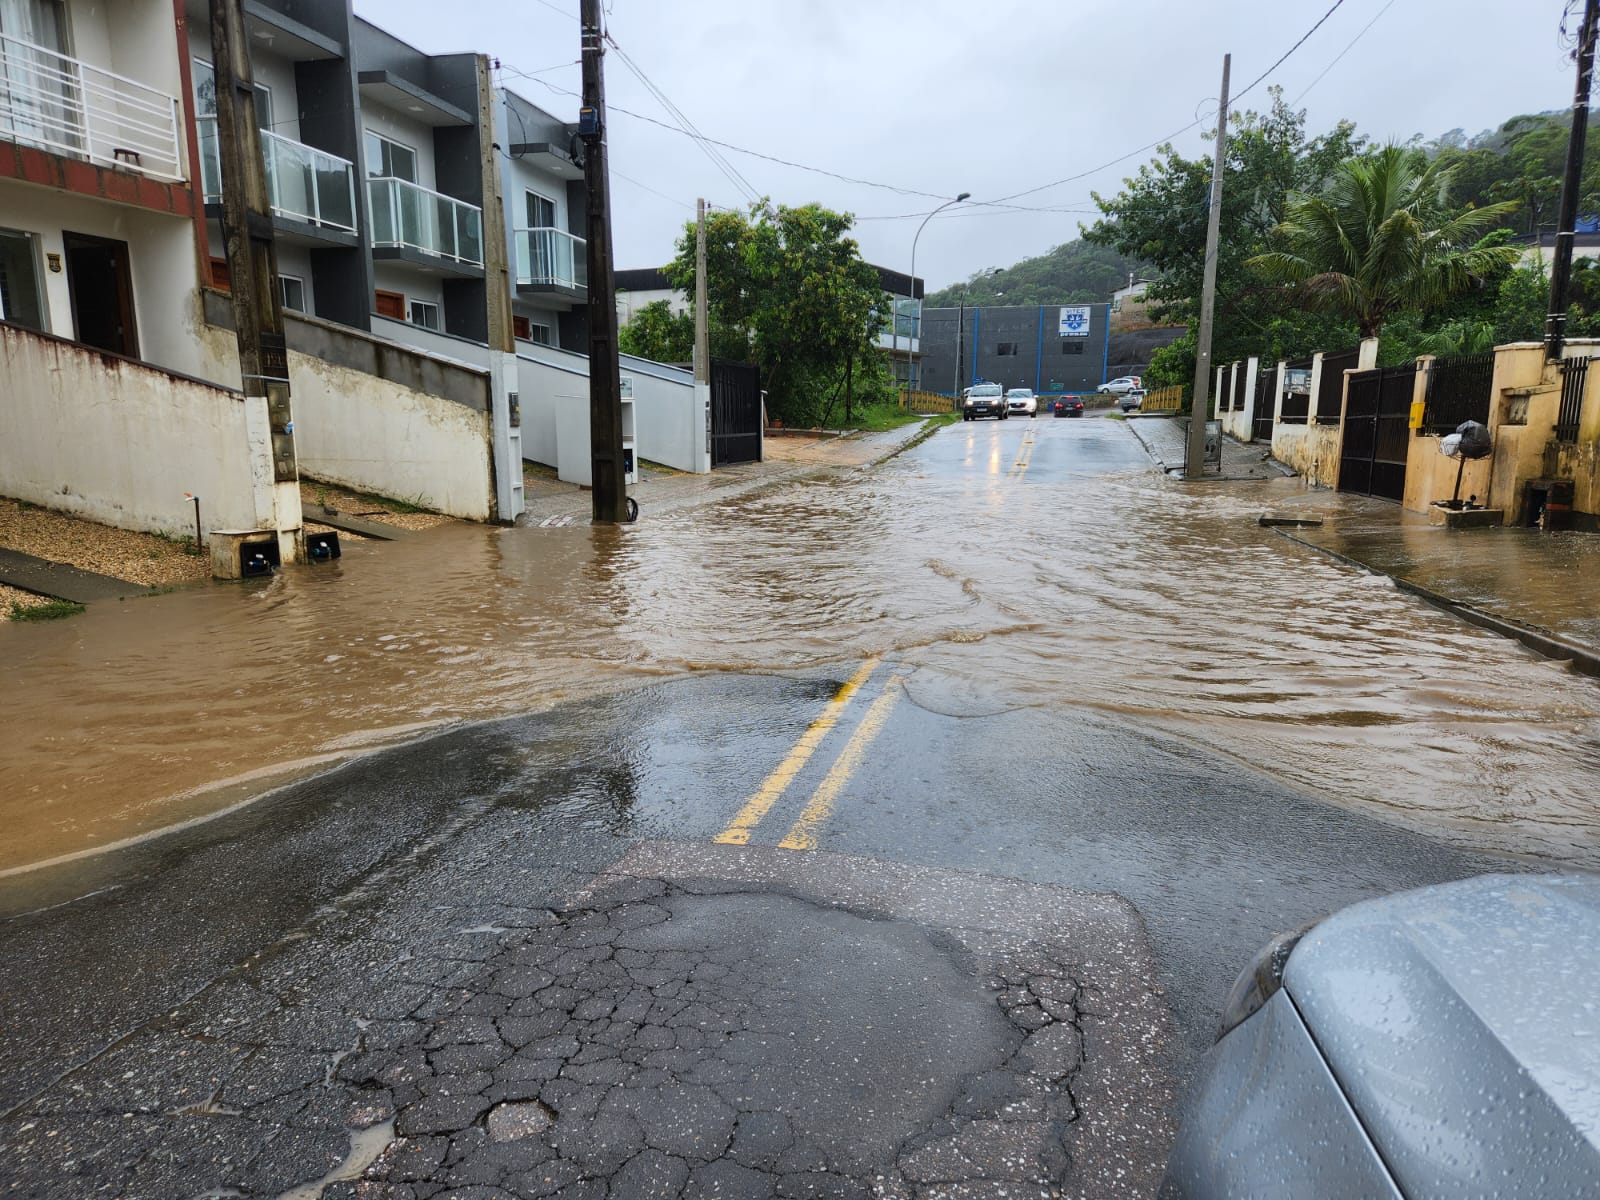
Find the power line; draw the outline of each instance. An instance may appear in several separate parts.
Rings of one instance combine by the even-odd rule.
[[[1389,0],[1381,10],[1366,24],[1334,59],[1291,102],[1291,107],[1296,106],[1349,52],[1361,39],[1394,4],[1397,0]]]
[[[1345,0],[1334,0],[1333,4],[1313,26],[1270,67],[1248,85],[1232,99],[1240,100],[1274,72],[1308,40],[1343,4]]]

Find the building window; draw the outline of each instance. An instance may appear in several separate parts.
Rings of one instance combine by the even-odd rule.
[[[439,306],[434,303],[417,300],[412,300],[410,306],[410,323],[437,332],[440,328],[440,321]]]
[[[226,259],[214,256],[209,259],[209,269],[208,273],[210,286],[223,291],[231,291],[231,275]]]
[[[551,345],[551,331],[548,325],[537,323],[525,316],[513,316],[513,327],[514,337],[519,340],[545,345]]]
[[[0,319],[42,332],[46,330],[36,240],[32,234],[0,229]]]
[[[282,308],[302,313],[308,312],[305,301],[305,287],[303,279],[293,276],[279,275]]]
[[[1066,338],[1061,340],[1061,347],[1060,354],[1065,355],[1082,355],[1085,351],[1085,340],[1078,338]]]
[[[404,320],[406,315],[406,297],[402,294],[377,289],[374,296],[374,310],[378,315],[395,320]]]
[[[415,150],[368,130],[365,134],[365,146],[366,168],[369,177],[386,177],[402,179],[414,183],[418,182],[417,173],[417,156]]]
[[[526,215],[529,229],[556,227],[556,207],[553,201],[528,189],[525,194]]]
[[[1009,356],[1018,356],[1020,351],[1020,343],[1014,342],[999,342],[997,345],[997,355],[1002,357]]]

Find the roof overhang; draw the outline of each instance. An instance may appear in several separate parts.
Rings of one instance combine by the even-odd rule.
[[[583,179],[583,168],[576,163],[565,147],[549,142],[533,142],[529,143],[515,143],[510,148],[511,157],[545,172],[567,180]]]
[[[393,110],[408,118],[432,127],[466,127],[474,124],[474,119],[470,114],[391,71],[385,70],[371,70],[358,73],[359,88],[363,97]]]
[[[245,25],[252,46],[263,48],[291,61],[316,61],[344,58],[344,47],[337,41],[268,7],[259,0],[244,0]]]

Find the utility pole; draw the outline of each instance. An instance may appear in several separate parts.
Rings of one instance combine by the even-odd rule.
[[[626,505],[626,478],[623,460],[620,384],[605,125],[601,0],[580,0],[582,87],[579,132],[585,144],[584,171],[586,191],[590,397],[591,475],[594,523],[622,522]]]
[[[1596,42],[1597,11],[1600,7],[1600,0],[1586,0],[1576,57],[1578,67],[1566,163],[1560,200],[1554,261],[1552,266],[1550,300],[1546,326],[1546,355],[1551,362],[1561,358],[1564,345],[1568,297],[1580,182],[1586,143],[1590,93]]]
[[[476,61],[486,299],[486,315],[491,387],[491,456],[496,504],[495,519],[510,523],[525,510],[521,445],[519,387],[512,318],[511,279],[498,144],[497,106],[489,59],[479,54]]]
[[[712,414],[711,409],[711,364],[709,335],[706,234],[705,225],[706,201],[702,198],[697,201],[696,252],[693,370],[697,410],[704,414],[705,432],[705,470],[711,469]]]
[[[1214,310],[1227,120],[1231,55],[1224,57],[1212,182],[1210,196],[1201,306],[1197,339],[1197,356],[1193,388],[1185,479],[1200,479],[1204,471],[1206,426],[1210,407],[1209,392]]]
[[[265,436],[271,445],[272,479],[258,478],[254,489],[257,525],[277,532],[280,563],[303,561],[303,533],[287,357],[269,189],[263,160],[253,74],[240,0],[210,0],[223,212],[222,221],[249,439]]]
[[[962,365],[964,333],[965,292],[963,291],[958,312],[957,334],[955,352],[955,369],[952,396],[956,411],[960,411],[960,380],[962,376]]]

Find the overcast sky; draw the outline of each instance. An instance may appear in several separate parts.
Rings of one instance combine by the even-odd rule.
[[[608,33],[641,71],[707,138],[888,187],[851,183],[731,151],[724,154],[749,186],[783,204],[815,201],[858,215],[857,236],[869,261],[907,271],[919,219],[875,219],[925,213],[963,190],[990,201],[1086,172],[1091,174],[1011,201],[1036,208],[1090,209],[1089,192],[1113,193],[1149,152],[1097,169],[1215,110],[1223,53],[1232,53],[1234,94],[1278,61],[1328,10],[1334,0],[983,0],[609,0]],[[1487,129],[1518,113],[1563,108],[1571,102],[1574,70],[1557,36],[1564,0],[1345,0],[1242,104],[1263,104],[1271,82],[1306,111],[1313,134],[1346,117],[1374,140]],[[505,84],[563,119],[575,120],[579,86],[577,0],[356,0],[357,13],[431,53],[478,50],[500,58]],[[743,205],[744,195],[685,134],[618,112],[609,122],[617,267],[663,265],[697,196],[727,207]],[[916,271],[935,289],[988,266],[1003,266],[1073,238],[1092,213],[963,207],[930,223],[917,246]],[[609,103],[670,124],[674,119],[614,52],[605,59]],[[1199,126],[1175,139],[1186,155],[1206,153]]]

